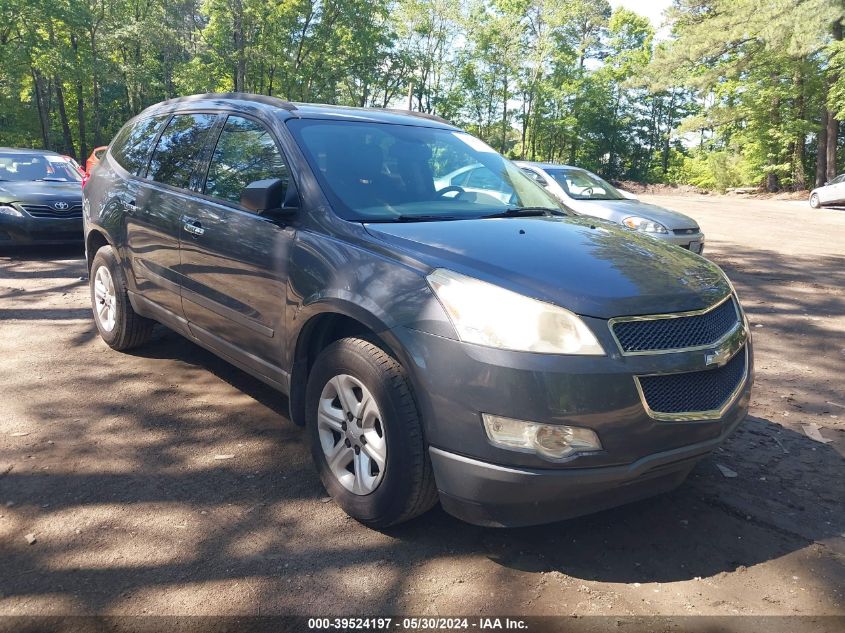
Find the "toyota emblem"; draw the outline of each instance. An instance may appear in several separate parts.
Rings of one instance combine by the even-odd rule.
[[[53,205],[56,210],[64,210],[68,209],[70,205],[66,202],[60,201],[61,202],[57,202]]]

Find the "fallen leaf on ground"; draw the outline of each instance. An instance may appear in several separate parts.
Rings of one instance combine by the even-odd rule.
[[[735,471],[721,464],[715,464],[724,477],[729,478],[735,478],[739,475]]]
[[[820,434],[819,427],[817,424],[812,424],[808,425],[802,425],[805,435],[809,438],[817,442],[825,444],[832,442],[832,440],[825,438]]]

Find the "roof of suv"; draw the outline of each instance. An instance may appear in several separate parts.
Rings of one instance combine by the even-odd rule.
[[[149,113],[160,110],[176,110],[185,108],[220,107],[224,105],[237,109],[252,110],[273,110],[288,118],[319,119],[374,122],[456,129],[450,122],[438,116],[425,113],[401,110],[302,103],[292,102],[269,96],[246,93],[211,93],[182,97],[162,102],[148,108]]]

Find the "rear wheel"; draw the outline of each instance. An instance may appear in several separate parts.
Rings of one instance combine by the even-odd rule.
[[[94,257],[90,273],[90,286],[91,300],[95,323],[102,338],[112,349],[125,350],[144,344],[150,338],[154,322],[137,314],[132,307],[127,294],[125,279],[113,251],[112,246],[104,246],[98,250]]]
[[[359,338],[346,338],[331,344],[317,358],[308,380],[306,410],[308,430],[313,460],[328,493],[350,516],[371,527],[382,528],[408,520],[426,511],[436,503],[437,494],[419,417],[407,378],[400,363],[374,342]]]
[[[811,207],[815,209],[819,208],[821,206],[818,194],[814,193],[810,196],[809,202]]]

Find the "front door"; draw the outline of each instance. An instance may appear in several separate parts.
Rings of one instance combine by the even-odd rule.
[[[241,192],[249,183],[270,178],[280,178],[289,182],[290,176],[286,162],[272,135],[261,122],[241,116],[229,115],[218,138],[199,197],[184,209],[181,219],[182,226],[180,271],[183,276],[182,303],[192,334],[221,353],[283,384],[284,375],[280,367],[282,354],[289,249],[295,234],[293,228],[278,224],[239,207]]]

